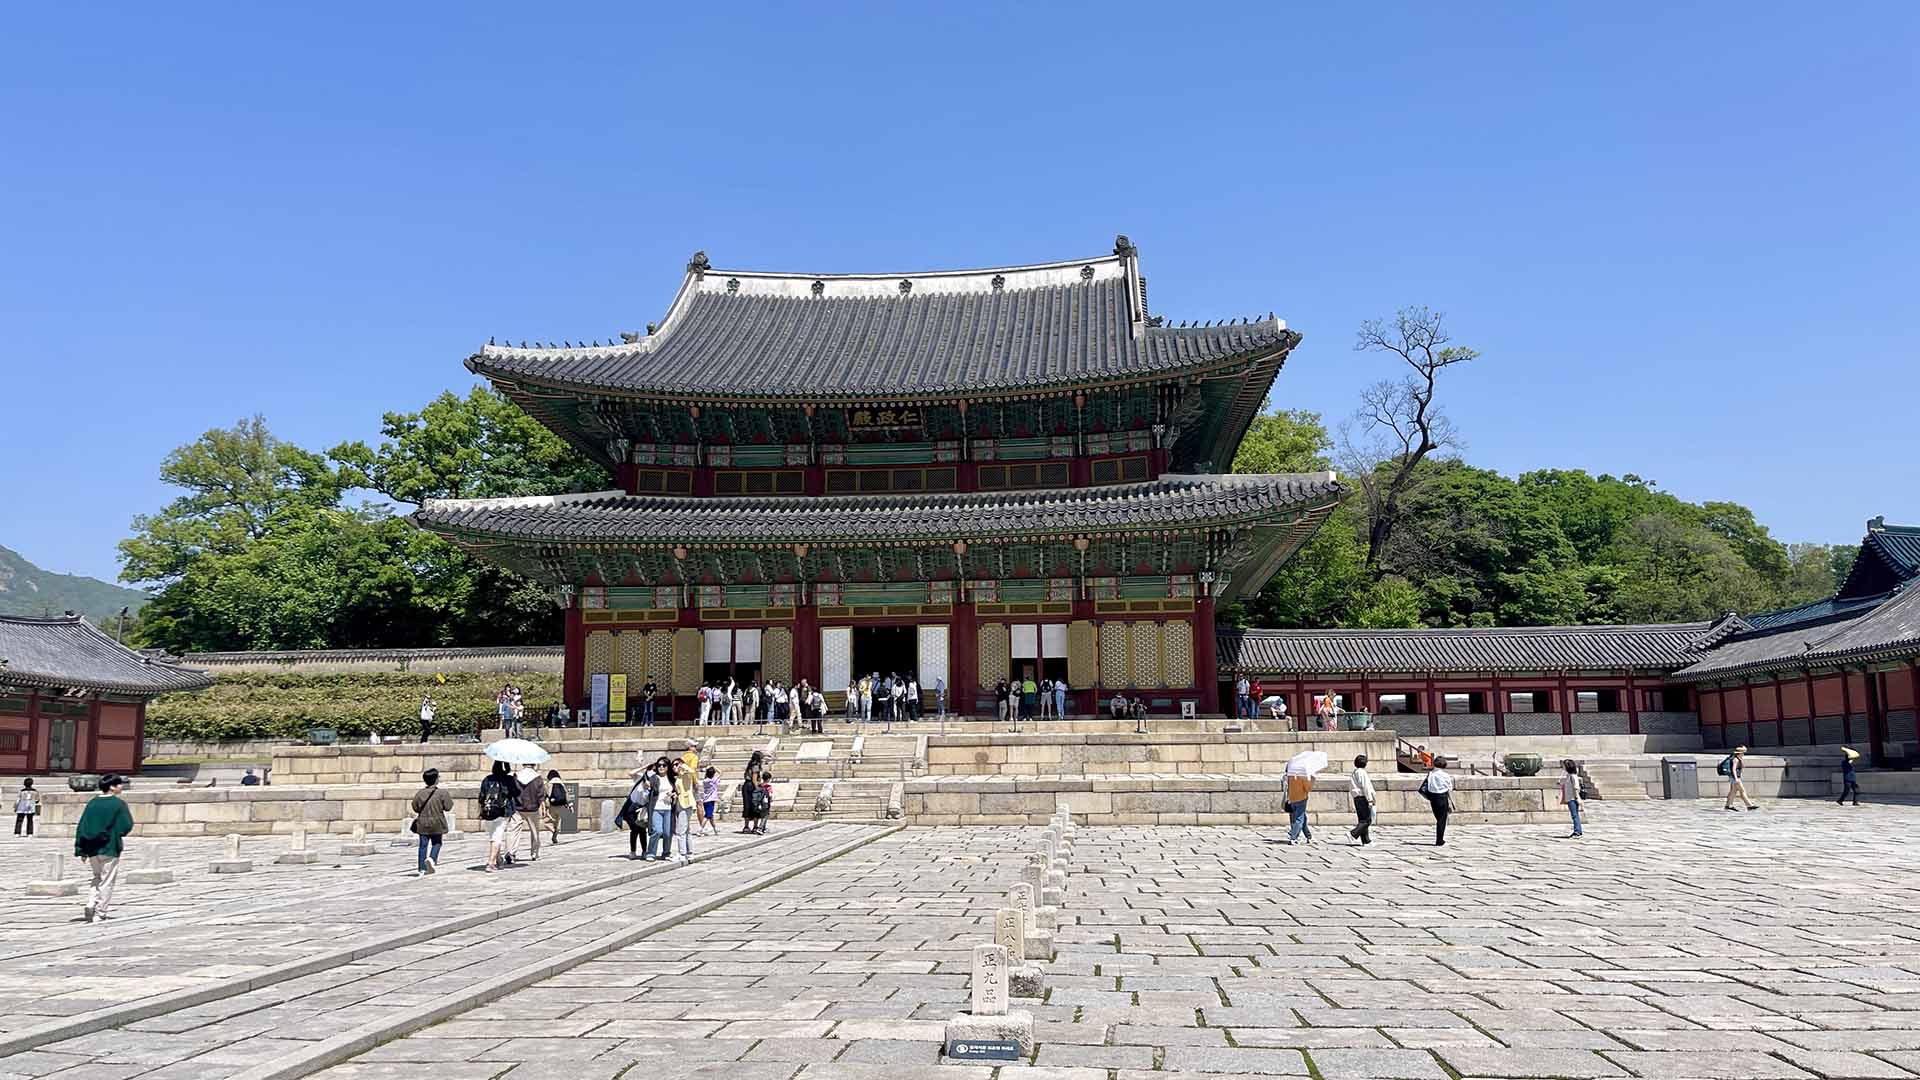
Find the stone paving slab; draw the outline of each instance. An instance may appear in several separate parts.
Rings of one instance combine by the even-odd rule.
[[[1040,832],[1029,828],[918,828],[878,841],[754,895],[320,1074],[329,1077],[442,1075],[439,1062],[497,1076],[806,1078],[937,1077],[958,1080],[1166,1080],[1171,1077],[1465,1078],[1920,1077],[1920,854],[1905,841],[1920,818],[1915,808],[1770,803],[1762,813],[1726,814],[1713,806],[1658,803],[1593,806],[1586,839],[1571,842],[1553,827],[1462,828],[1439,850],[1426,829],[1386,828],[1368,849],[1323,841],[1300,849],[1273,844],[1267,829],[1081,828],[1043,998],[1017,1002],[1035,1016],[1034,1058],[999,1068],[939,1064],[940,1022],[966,1007],[971,946],[991,939],[991,920]]]

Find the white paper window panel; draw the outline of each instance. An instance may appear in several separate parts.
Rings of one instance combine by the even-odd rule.
[[[757,628],[734,630],[734,659],[740,663],[758,663],[761,658],[761,644],[762,630]]]
[[[1031,624],[1017,624],[1011,626],[1011,657],[1015,659],[1032,659],[1038,657],[1038,626]]]
[[[1068,627],[1064,624],[1045,624],[1040,627],[1041,647],[1041,654],[1048,658],[1058,659],[1068,657]]]
[[[850,663],[851,657],[851,627],[823,627],[820,631],[821,636],[822,678],[823,688],[839,689],[848,685],[851,677]]]
[[[948,677],[949,628],[944,625],[918,627],[918,680],[923,690],[932,690]]]
[[[703,631],[704,663],[728,663],[731,659],[732,631],[727,629],[707,629]]]

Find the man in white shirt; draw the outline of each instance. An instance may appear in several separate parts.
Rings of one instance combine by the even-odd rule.
[[[1374,816],[1375,792],[1373,784],[1366,770],[1368,759],[1363,753],[1354,759],[1354,767],[1350,775],[1350,791],[1358,822],[1355,828],[1349,831],[1351,836],[1363,845],[1370,844],[1370,828]]]
[[[1577,838],[1583,836],[1583,827],[1581,813],[1581,786],[1577,763],[1569,759],[1563,762],[1564,774],[1561,779],[1560,794],[1562,803],[1568,807],[1571,816],[1572,830],[1568,838]]]

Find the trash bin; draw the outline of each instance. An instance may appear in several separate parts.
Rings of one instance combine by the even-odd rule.
[[[1663,796],[1667,799],[1698,799],[1700,795],[1696,760],[1689,758],[1662,758]]]
[[[559,832],[565,834],[573,834],[579,831],[577,806],[570,802],[562,806],[549,806],[549,810],[553,815],[559,826]]]

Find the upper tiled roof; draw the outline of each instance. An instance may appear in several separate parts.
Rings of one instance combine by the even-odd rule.
[[[0,616],[0,685],[80,689],[148,696],[173,691],[203,689],[214,681],[202,671],[179,666],[173,659],[149,656],[124,647],[82,617],[36,618]]]
[[[1636,669],[1666,671],[1681,667],[1694,657],[1689,648],[1711,625],[1703,622],[1647,625],[1431,629],[1244,630],[1218,632],[1221,671],[1269,674],[1335,674]]]
[[[1920,577],[1920,527],[1885,524],[1884,518],[1877,517],[1868,521],[1868,530],[1855,561],[1837,595],[1846,598],[1881,594],[1900,584]]]
[[[1187,327],[1149,326],[1135,249],[1121,237],[1114,255],[1067,262],[966,271],[872,275],[813,275],[712,269],[697,255],[664,322],[650,335],[619,344],[533,347],[488,344],[466,362],[471,370],[500,382],[631,396],[824,399],[958,393],[980,394],[1148,376],[1266,357],[1274,370],[1299,337],[1276,318]]]
[[[412,519],[421,526],[443,534],[564,543],[675,544],[709,542],[789,543],[849,539],[868,541],[1017,537],[1059,531],[1123,531],[1252,521],[1279,512],[1330,507],[1344,492],[1331,472],[1310,474],[1169,476],[1147,483],[1071,489],[957,494],[838,496],[673,497],[603,492],[581,495],[469,500],[430,500]]]

